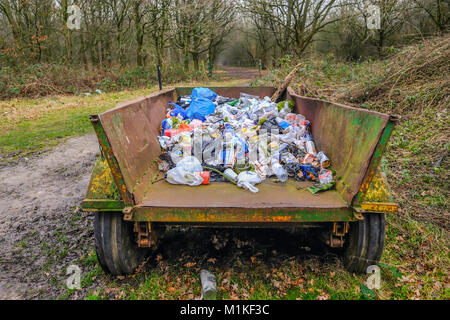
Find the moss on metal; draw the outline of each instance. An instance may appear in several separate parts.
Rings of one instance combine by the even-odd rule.
[[[86,196],[87,199],[104,199],[121,200],[119,189],[117,187],[106,159],[99,157],[96,162],[91,178],[90,182]]]

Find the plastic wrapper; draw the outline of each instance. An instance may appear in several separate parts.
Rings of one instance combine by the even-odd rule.
[[[306,154],[302,160],[302,164],[312,164],[315,160],[315,158],[313,154],[308,154],[310,153]]]
[[[258,161],[254,161],[251,163],[255,169],[256,172],[261,179],[261,180],[265,180],[267,176],[269,176],[273,174],[271,169],[269,165],[267,164],[262,164]]]
[[[303,177],[304,179],[313,181],[317,180],[318,176],[317,170],[314,166],[306,164],[305,166],[304,164],[299,166],[302,173],[303,173]]]
[[[159,144],[160,142],[160,147],[165,150],[166,149],[167,149],[169,145],[171,140],[170,137],[166,136],[158,136]]]
[[[308,190],[313,194],[315,194],[320,191],[325,191],[331,189],[332,189],[335,184],[336,183],[332,182],[328,184],[315,185],[311,187],[308,187]]]
[[[321,185],[324,185],[329,184],[333,182],[333,178],[332,171],[330,170],[322,169],[319,174],[318,177]]]

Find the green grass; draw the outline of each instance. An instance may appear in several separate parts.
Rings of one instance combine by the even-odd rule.
[[[158,89],[155,87],[144,89],[130,90],[85,96],[58,96],[36,99],[16,99],[0,102],[0,154],[9,158],[15,158],[50,147],[57,145],[69,137],[82,135],[94,132],[89,119],[89,115],[100,113],[114,107],[119,103],[152,93]],[[195,84],[181,83],[173,86],[200,85],[222,85],[226,86],[241,85],[249,80],[235,80],[223,82],[199,82]]]

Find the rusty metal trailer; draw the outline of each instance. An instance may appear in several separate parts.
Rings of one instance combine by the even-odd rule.
[[[209,185],[194,187],[175,185],[156,179],[159,175],[157,161],[161,151],[158,140],[160,126],[169,102],[175,102],[179,96],[189,94],[193,89],[184,87],[164,90],[124,103],[99,115],[92,115],[91,119],[101,148],[101,155],[96,162],[86,196],[82,203],[83,211],[96,211],[94,227],[97,255],[104,270],[116,275],[132,273],[148,250],[155,242],[155,237],[161,226],[168,224],[189,224],[195,226],[238,227],[296,227],[320,225],[324,233],[326,243],[332,247],[343,247],[344,264],[351,271],[364,272],[369,265],[377,263],[381,257],[385,234],[385,213],[397,212],[398,207],[392,200],[383,174],[379,167],[381,158],[398,117],[297,95],[290,87],[283,93],[283,98],[293,100],[295,104],[294,112],[304,115],[312,124],[312,134],[319,150],[323,150],[329,157],[336,172],[336,188],[314,195],[305,189],[309,182],[298,182],[290,179],[284,183],[273,183],[266,181],[258,186],[259,192],[254,194],[243,190],[230,183],[216,182]],[[241,92],[263,97],[272,95],[276,89],[272,87],[213,87],[212,90],[223,96],[238,98]]]

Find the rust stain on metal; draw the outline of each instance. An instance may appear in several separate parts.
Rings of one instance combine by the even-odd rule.
[[[387,213],[394,213],[398,211],[398,205],[395,203],[371,202],[373,203],[367,202],[363,202],[365,203],[361,203],[361,207],[364,211],[369,212],[375,212],[382,213],[380,212]]]
[[[394,124],[398,121],[397,117],[392,117],[392,116],[388,119],[389,121],[383,131],[375,150],[374,151],[371,156],[369,165],[361,185],[359,192],[355,196],[352,202],[356,207],[360,204],[370,188],[372,181],[376,175],[383,154],[386,148],[389,139],[394,128]]]
[[[215,223],[220,222],[229,223],[233,222],[242,223],[262,222],[281,223],[304,222],[354,221],[353,213],[351,209],[317,209],[306,208],[302,209],[286,208],[259,208],[251,210],[244,208],[197,208],[143,207],[135,207],[133,210],[133,221],[140,221],[167,222],[186,222],[193,223],[200,222],[209,223],[207,222]]]
[[[102,152],[102,154],[106,159],[116,184],[121,192],[121,196],[124,202],[128,204],[134,204],[134,202],[131,194],[126,187],[118,162],[112,151],[110,143],[108,138],[104,130],[104,128],[98,115],[91,115],[91,121],[94,127]]]
[[[311,123],[311,130],[318,149],[324,151],[332,161],[332,166],[336,171],[339,178],[336,184],[336,188],[341,196],[349,203],[358,192],[367,170],[372,156],[377,146],[383,131],[389,120],[389,115],[351,107],[316,99],[304,97],[295,94],[292,89],[288,89],[288,95],[295,103],[295,111],[305,116]]]
[[[271,221],[276,222],[284,222],[291,221],[292,219],[292,217],[290,216],[273,216],[271,220]]]

